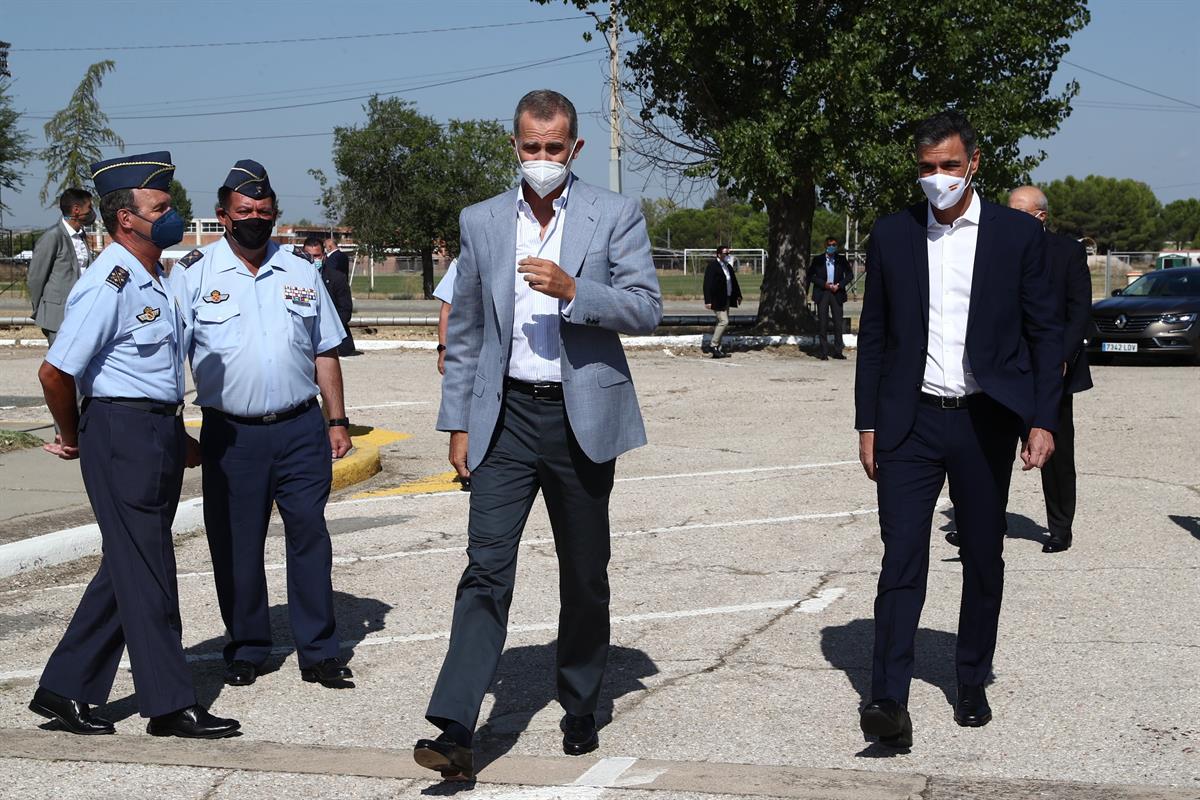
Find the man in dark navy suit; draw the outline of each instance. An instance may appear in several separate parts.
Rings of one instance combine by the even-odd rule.
[[[1063,363],[1064,389],[1060,406],[1059,426],[1055,438],[1055,452],[1042,471],[1042,483],[1046,506],[1049,538],[1042,548],[1044,553],[1056,553],[1070,549],[1073,537],[1072,528],[1076,506],[1076,473],[1074,455],[1073,395],[1093,387],[1084,341],[1091,312],[1092,286],[1086,251],[1082,243],[1069,236],[1046,231],[1046,261],[1055,290],[1057,310],[1064,323]],[[1033,216],[1045,226],[1048,216],[1048,204],[1045,195],[1035,186],[1022,186],[1012,191],[1008,206]]]
[[[1053,452],[1062,386],[1062,328],[1046,263],[1043,230],[1031,216],[982,200],[970,185],[981,163],[975,133],[963,115],[949,110],[919,123],[915,134],[918,180],[928,200],[878,220],[871,236],[858,348],[855,400],[861,460],[869,478],[876,481],[884,552],[876,599],[872,694],[859,719],[864,733],[896,748],[912,747],[912,724],[907,707],[914,662],[914,640],[925,595],[932,521],[938,498],[947,477],[961,541],[963,584],[956,652],[958,693],[953,718],[962,726],[985,726],[992,717],[983,687],[991,675],[1003,586],[1003,534],[1008,482],[1019,438],[1024,469],[1042,468]]]
[[[818,322],[818,357],[822,360],[828,360],[828,328],[832,327],[834,335],[834,359],[844,359],[843,320],[843,307],[847,299],[847,287],[853,280],[853,272],[845,256],[838,252],[838,240],[834,237],[828,237],[825,243],[825,251],[811,260],[806,276],[806,283],[812,287],[812,296],[817,308]]]

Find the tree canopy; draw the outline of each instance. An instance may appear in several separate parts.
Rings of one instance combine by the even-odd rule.
[[[1081,180],[1071,176],[1041,186],[1047,198],[1049,209],[1049,228],[1077,238],[1090,237],[1095,241],[1101,253],[1109,250],[1130,251],[1158,250],[1163,240],[1162,206],[1148,186],[1140,181],[1091,175]]]
[[[184,219],[185,223],[190,223],[193,218],[193,212],[192,205],[185,188],[178,180],[172,179],[168,190],[171,197],[172,206],[179,215]]]
[[[326,209],[340,208],[346,224],[354,227],[356,240],[375,256],[395,247],[421,253],[426,297],[433,296],[433,250],[440,246],[458,248],[460,210],[515,185],[515,155],[504,127],[493,121],[450,121],[445,127],[401,99],[372,97],[366,105],[367,121],[363,126],[336,127],[333,154],[334,166],[343,178],[337,189],[337,202],[331,202]]]
[[[91,185],[91,164],[100,160],[102,146],[115,146],[124,151],[124,141],[108,125],[108,118],[100,108],[98,96],[105,75],[115,68],[115,61],[105,60],[91,65],[65,108],[56,113],[44,126],[44,134],[48,144],[41,154],[47,165],[47,177],[40,193],[40,200],[44,205],[70,187],[85,188]]]
[[[1162,211],[1163,224],[1162,228],[1163,238],[1178,247],[1193,246],[1200,246],[1200,199],[1190,198],[1173,201],[1165,205]]]

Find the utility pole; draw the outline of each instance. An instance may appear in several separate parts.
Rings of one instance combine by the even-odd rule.
[[[618,194],[622,192],[621,109],[619,75],[619,53],[618,32],[619,26],[615,0],[610,0],[610,16],[608,22],[608,35],[610,54],[610,163],[609,189]]]

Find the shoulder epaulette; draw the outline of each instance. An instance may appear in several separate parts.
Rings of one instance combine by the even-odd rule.
[[[293,250],[293,254],[298,257],[302,258],[306,260],[310,263],[314,263],[314,259],[313,256],[303,249],[299,248]]]
[[[176,263],[186,269],[188,268],[202,258],[204,254],[198,249],[194,249],[184,256]]]
[[[107,283],[115,287],[119,292],[129,280],[130,274],[128,270],[120,266],[115,266],[106,279]]]

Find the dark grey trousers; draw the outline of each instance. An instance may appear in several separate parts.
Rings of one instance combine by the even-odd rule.
[[[1055,436],[1055,451],[1041,471],[1042,484],[1047,512],[1049,534],[1056,539],[1071,540],[1073,521],[1076,509],[1076,472],[1074,452],[1073,395],[1065,392],[1060,408],[1059,428]]]
[[[843,305],[833,292],[822,291],[817,299],[818,331],[818,342],[819,352],[824,355],[828,353],[828,344],[827,335],[831,324],[834,337],[834,354],[841,354],[844,348],[843,331]]]
[[[467,556],[469,562],[458,585],[448,651],[427,710],[427,719],[443,729],[452,720],[473,731],[482,701],[494,677],[505,640],[521,535],[538,490],[542,490],[552,528],[559,565],[560,610],[557,649],[557,686],[559,702],[567,713],[581,716],[595,712],[607,658],[609,639],[609,589],[607,569],[610,553],[608,503],[614,479],[615,461],[597,464],[584,455],[570,429],[563,402],[538,399],[509,390],[496,435],[482,463],[472,472]]]

